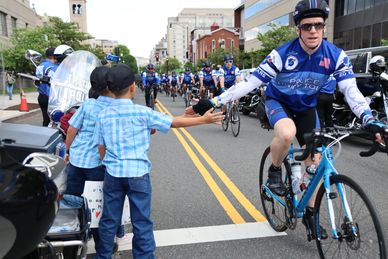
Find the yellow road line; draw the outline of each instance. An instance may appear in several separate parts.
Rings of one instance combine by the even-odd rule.
[[[180,129],[201,155],[222,181],[232,193],[234,196],[251,216],[258,222],[266,221],[266,219],[255,207],[238,188],[230,179],[225,173],[205,151],[191,135],[188,131],[183,128]],[[168,111],[163,105],[163,104],[159,102],[160,106],[162,106],[165,111],[171,115]]]
[[[241,224],[246,222],[232,204],[214,180],[211,175],[202,163],[181,134],[179,132],[177,129],[172,129],[172,130],[179,140],[188,154],[192,161],[199,171],[211,190],[214,194],[221,205],[234,224]],[[156,106],[161,112],[164,109],[157,105]],[[166,110],[167,114],[169,112]]]

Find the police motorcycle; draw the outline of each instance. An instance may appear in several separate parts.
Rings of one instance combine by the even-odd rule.
[[[0,130],[0,258],[86,258],[91,217],[86,198],[63,194],[66,179],[65,164],[62,159],[54,155],[58,144],[63,142],[60,132],[54,128],[6,123],[0,123]],[[51,79],[39,78],[25,74],[20,76],[40,81],[47,80],[51,87],[49,99],[49,112],[53,121],[57,123],[67,110],[81,103],[87,98],[90,87],[90,74],[95,67],[100,64],[98,59],[91,53],[86,51],[76,51],[63,60]],[[26,57],[36,65],[41,57],[37,51],[27,50]]]
[[[375,56],[370,60],[369,71],[372,76],[363,80],[362,84],[358,84],[360,92],[364,95],[372,110],[372,113],[375,118],[383,122],[387,122],[388,108],[388,77],[385,60],[383,56]],[[337,91],[335,95],[335,100],[333,104],[334,111],[332,116],[333,118],[334,127],[340,129],[358,129],[362,127],[362,123],[352,112],[341,92]]]

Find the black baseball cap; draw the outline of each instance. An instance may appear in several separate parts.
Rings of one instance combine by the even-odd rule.
[[[45,52],[45,56],[47,57],[51,57],[54,56],[54,52],[55,48],[51,47],[49,48],[47,48]]]
[[[107,83],[109,90],[113,91],[118,90],[122,90],[128,87],[134,83],[135,77],[134,72],[132,71],[130,67],[124,64],[120,64],[111,68],[110,69],[107,74]]]
[[[93,91],[99,93],[107,88],[107,74],[110,69],[109,67],[103,66],[98,66],[100,67],[96,67],[92,72],[90,76],[90,80]]]

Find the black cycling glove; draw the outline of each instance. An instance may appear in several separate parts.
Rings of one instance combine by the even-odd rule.
[[[214,107],[213,103],[209,100],[201,99],[198,103],[192,106],[194,112],[200,114],[201,116],[206,113],[209,109],[214,108]]]

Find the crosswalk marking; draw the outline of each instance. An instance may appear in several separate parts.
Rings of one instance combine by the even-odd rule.
[[[235,224],[189,228],[161,230],[154,231],[154,234],[157,248],[158,247],[192,244],[214,242],[236,240],[258,238],[277,236],[283,236],[287,234],[284,232],[275,232],[270,226],[268,222],[252,222],[254,223]],[[132,249],[132,233],[126,235],[126,236],[119,246],[119,251],[130,250]],[[88,254],[95,253],[93,239],[88,244]]]

